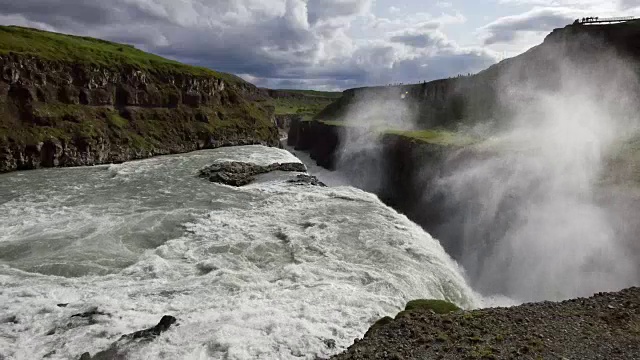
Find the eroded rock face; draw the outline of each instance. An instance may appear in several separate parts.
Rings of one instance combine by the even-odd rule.
[[[249,163],[232,161],[234,162],[225,162],[217,163],[200,170],[199,176],[213,182],[234,186],[243,186],[248,184],[255,180],[255,176],[274,171],[302,172],[306,172],[306,168],[304,164],[300,163],[274,163],[266,166]]]
[[[33,57],[15,54],[0,55],[1,81],[8,85],[9,92],[23,104],[34,100],[47,101],[57,100],[66,104],[137,106],[169,107],[183,104],[194,106],[206,105],[210,103],[232,101],[230,93],[225,91],[229,87],[234,87],[241,92],[258,92],[251,84],[231,85],[217,78],[177,73],[153,73],[149,71],[126,67],[114,69],[97,66],[48,61]]]
[[[44,60],[37,57],[17,54],[0,55],[0,172],[48,167],[92,165],[104,163],[114,163],[160,155],[224,146],[255,144],[279,146],[279,137],[272,113],[254,101],[261,94],[256,87],[243,81],[230,82],[216,77],[184,73],[136,69],[129,66],[113,68]]]

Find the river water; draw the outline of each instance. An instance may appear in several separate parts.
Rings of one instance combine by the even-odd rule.
[[[397,313],[408,300],[419,298],[447,299],[467,309],[481,305],[465,281],[462,271],[429,234],[370,194],[349,186],[319,187],[286,183],[294,174],[267,174],[253,184],[239,189],[212,183],[196,177],[198,170],[218,160],[238,160],[262,164],[300,161],[287,151],[259,146],[244,146],[161,157],[115,165],[78,168],[36,170],[0,175],[0,359],[67,359],[104,350],[124,334],[154,326],[165,313],[176,317],[179,324],[152,342],[135,343],[127,349],[127,359],[275,359],[327,357],[346,348],[378,318]],[[70,316],[93,309],[100,313],[89,320]]]

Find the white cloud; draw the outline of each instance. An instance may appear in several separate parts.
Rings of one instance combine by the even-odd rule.
[[[461,13],[449,11],[436,16],[421,11],[394,20],[377,17],[372,11],[373,0],[116,0],[108,2],[90,2],[82,0],[55,0],[55,6],[43,6],[41,0],[0,0],[0,24],[16,24],[97,37],[133,44],[143,49],[186,62],[242,75],[246,79],[264,86],[340,88],[392,82],[409,82],[480,70],[495,60],[493,52],[476,48],[464,48],[451,41],[442,30],[444,24],[462,24],[467,20]]]
[[[484,43],[488,45],[499,43],[507,43],[515,41],[519,33],[524,32],[542,32],[547,33],[556,28],[563,27],[571,23],[575,18],[575,11],[567,8],[535,8],[532,10],[521,14],[499,18],[480,29],[484,34]]]
[[[517,14],[499,18],[478,29],[476,33],[486,46],[496,51],[512,56],[526,50],[542,41],[546,35],[554,29],[568,25],[578,18],[589,16],[609,17],[614,16],[640,16],[640,0],[614,0],[610,1],[592,0],[498,0],[502,4],[507,5],[530,6],[530,10]]]

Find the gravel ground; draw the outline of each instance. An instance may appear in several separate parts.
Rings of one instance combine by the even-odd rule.
[[[362,340],[358,340],[343,353],[332,357],[336,360],[357,359],[606,359],[640,359],[640,288],[631,288],[618,292],[597,294],[590,298],[570,300],[558,303],[548,302],[526,304],[509,308],[497,308],[455,312],[441,315],[425,309],[415,310],[401,315],[389,323],[369,330]]]

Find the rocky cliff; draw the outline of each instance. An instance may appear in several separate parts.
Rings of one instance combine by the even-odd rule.
[[[472,125],[479,122],[492,121],[498,125],[513,113],[505,94],[509,94],[515,86],[522,88],[527,86],[533,89],[540,88],[553,89],[559,86],[563,66],[579,70],[591,68],[595,65],[604,68],[613,64],[624,65],[637,72],[637,61],[640,57],[640,20],[607,25],[586,25],[574,24],[560,29],[556,29],[546,37],[543,43],[518,56],[500,62],[477,74],[408,85],[369,87],[350,89],[343,92],[342,97],[322,110],[314,119],[321,120],[342,121],[351,116],[350,111],[355,105],[383,99],[403,99],[411,113],[415,114],[414,122],[421,128],[440,127],[454,127],[461,124]],[[594,82],[603,79],[597,79],[594,74]]]
[[[335,100],[340,97],[341,93],[307,90],[283,90],[261,89],[260,90],[264,98],[260,100],[266,106],[274,110],[275,116],[275,122],[283,137],[286,135],[293,120],[310,120],[323,109]]]
[[[358,339],[344,352],[331,358],[336,360],[409,359],[637,359],[640,355],[640,288],[630,288],[617,292],[599,293],[589,298],[581,298],[560,302],[546,302],[526,304],[507,308],[492,308],[467,311],[438,311],[426,306],[400,312],[394,319],[388,317],[382,319],[371,327],[362,339]]]
[[[293,121],[289,132],[288,145],[298,150],[308,152],[318,165],[331,170],[336,170],[353,185],[375,194],[388,205],[405,214],[413,221],[420,225],[436,237],[440,235],[438,231],[446,219],[444,196],[433,191],[434,187],[431,183],[441,177],[453,164],[471,160],[485,155],[466,150],[461,146],[432,143],[418,140],[402,135],[394,134],[382,134],[379,138],[370,140],[376,142],[376,149],[350,149],[346,142],[349,137],[348,132],[358,130],[336,124],[316,121]],[[448,241],[448,236],[443,243],[451,255],[459,252],[458,245],[455,241]]]
[[[313,122],[294,122],[289,135],[289,145],[301,150],[308,150],[321,166],[348,170],[359,166],[359,170],[346,175],[354,184],[379,195],[384,201],[409,217],[443,242],[449,253],[455,257],[459,251],[460,228],[446,222],[449,210],[444,194],[439,194],[433,181],[449,171],[492,154],[465,147],[419,141],[407,136],[388,134],[374,140],[372,145],[346,157],[344,152],[362,145],[353,143],[353,137],[346,135],[349,127],[340,125],[342,121],[352,119],[350,111],[376,104],[371,100],[401,99],[411,111],[417,115],[417,126],[424,128],[456,128],[460,125],[472,125],[478,122],[494,124],[497,131],[514,110],[506,99],[519,89],[535,90],[558,89],[565,71],[575,71],[594,88],[601,86],[603,96],[610,94],[612,89],[630,99],[637,99],[640,94],[637,82],[630,81],[626,84],[619,83],[621,68],[629,79],[638,74],[637,61],[640,57],[640,21],[632,21],[613,25],[570,25],[549,34],[543,43],[514,58],[505,60],[475,75],[402,86],[374,87],[345,90],[342,97],[323,110]],[[621,202],[611,198],[620,196],[603,190],[598,201],[613,214],[617,212],[612,204]],[[625,151],[620,169],[637,169],[637,156]],[[623,182],[638,182],[638,176],[630,174]],[[620,234],[620,238],[633,239],[629,234]],[[379,177],[376,181],[362,180],[367,177]],[[628,108],[620,97],[620,108]],[[634,201],[630,208],[637,208],[640,202]],[[349,120],[348,125],[363,125]],[[523,90],[518,96],[526,96],[527,92]]]
[[[466,247],[473,243],[478,251],[491,253],[498,244],[491,239],[508,230],[512,220],[513,210],[527,193],[515,193],[501,200],[495,220],[489,228],[478,227],[471,232],[465,222],[474,218],[469,216],[483,207],[482,198],[458,196],[442,184],[450,176],[460,174],[461,169],[472,169],[479,163],[504,160],[505,156],[499,149],[482,146],[463,146],[425,141],[398,134],[388,133],[353,143],[353,132],[360,131],[337,123],[313,121],[294,121],[289,132],[289,145],[298,150],[308,152],[318,165],[336,171],[336,177],[351,185],[376,194],[384,203],[402,213],[440,241],[448,254],[458,261],[463,261]],[[602,183],[594,189],[594,204],[605,212],[619,243],[633,258],[640,259],[640,244],[637,240],[640,224],[635,217],[640,209],[640,192],[629,186],[626,179],[607,185]],[[505,174],[496,169],[495,179],[505,178]],[[535,188],[537,181],[533,176],[531,183]],[[507,179],[510,167],[505,167]],[[629,163],[626,159],[623,167],[627,168]],[[640,277],[640,267],[636,266],[636,270]]]
[[[152,156],[230,145],[259,143],[278,146],[278,133],[273,120],[273,110],[261,106],[253,100],[263,96],[256,87],[234,76],[184,65],[145,53],[125,45],[16,27],[0,27],[0,172],[58,166],[72,166],[119,162]]]

